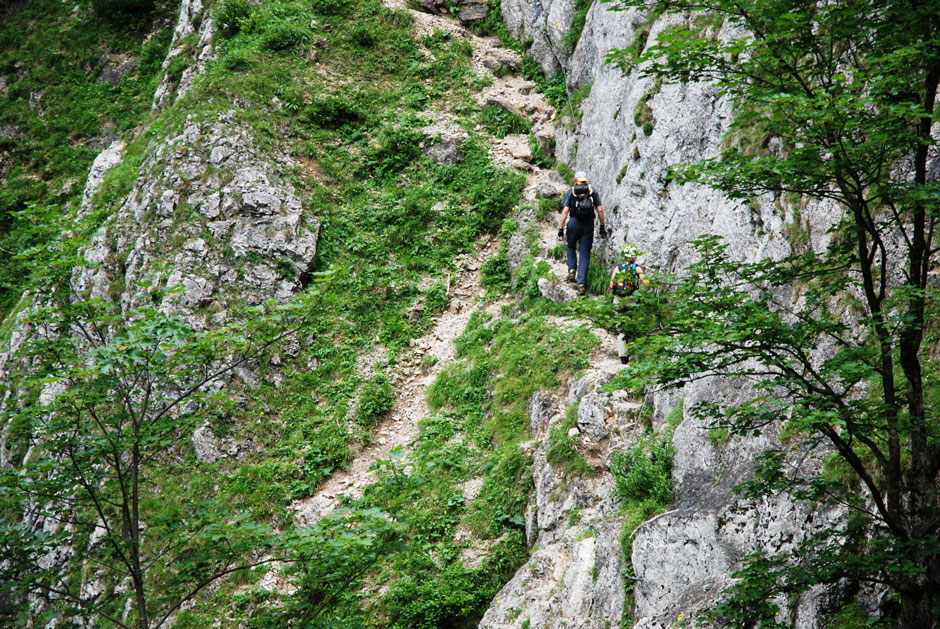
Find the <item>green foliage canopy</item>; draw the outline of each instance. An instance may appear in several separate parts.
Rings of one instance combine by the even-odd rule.
[[[652,378],[669,385],[718,374],[745,377],[755,382],[755,398],[740,405],[701,407],[697,410],[736,434],[747,434],[787,417],[793,432],[804,436],[806,448],[828,442],[865,490],[846,496],[821,479],[785,472],[782,450],[769,451],[760,463],[754,481],[741,488],[750,494],[786,489],[799,498],[845,500],[869,525],[854,529],[883,550],[861,565],[845,552],[839,569],[817,569],[828,561],[823,553],[801,555],[811,581],[831,582],[851,568],[891,585],[900,597],[899,626],[914,627],[936,614],[940,507],[940,447],[936,411],[925,404],[926,375],[932,368],[924,356],[938,302],[927,275],[936,262],[935,228],[940,220],[940,184],[927,176],[940,68],[940,3],[905,4],[881,0],[822,2],[769,0],[693,2],[666,0],[652,4],[652,12],[713,16],[733,27],[725,39],[688,24],[662,32],[655,44],[610,51],[608,61],[667,82],[711,81],[732,98],[738,109],[730,131],[779,139],[780,150],[756,152],[729,145],[718,157],[675,169],[678,180],[704,183],[725,192],[731,200],[787,193],[826,201],[839,210],[833,217],[829,248],[779,260],[743,263],[732,258],[720,240],[706,236],[695,242],[701,260],[681,275],[658,333],[635,341],[635,351],[652,358],[632,365],[625,381],[634,385]],[[790,564],[755,556],[742,576],[762,574],[760,593],[799,592],[810,585]],[[724,607],[739,627],[776,622],[765,604],[735,616]],[[619,7],[647,7],[645,2],[620,0]],[[742,578],[739,595],[756,582]]]

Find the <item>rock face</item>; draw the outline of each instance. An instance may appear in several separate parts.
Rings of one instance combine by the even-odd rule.
[[[529,52],[549,75],[564,73],[570,91],[590,85],[590,94],[581,105],[582,119],[554,125],[555,156],[573,171],[585,170],[601,195],[612,236],[593,250],[608,266],[625,241],[647,252],[639,261],[648,271],[675,272],[691,263],[688,241],[706,232],[723,236],[733,257],[746,260],[780,256],[793,251],[782,230],[793,214],[779,199],[761,197],[747,206],[730,202],[716,192],[694,184],[677,185],[667,177],[670,166],[716,156],[733,111],[716,86],[703,84],[657,86],[655,82],[604,64],[606,51],[648,41],[677,21],[672,16],[648,22],[643,11],[610,11],[612,4],[593,2],[577,45],[569,51],[560,43],[575,11],[573,0],[503,0],[501,6],[506,24],[517,39],[534,41]],[[644,524],[633,535],[632,563],[637,579],[634,592],[636,627],[672,627],[681,613],[691,620],[714,605],[744,556],[757,551],[788,551],[814,531],[845,516],[840,511],[797,506],[781,494],[760,502],[743,500],[730,489],[750,476],[755,457],[777,440],[773,434],[716,445],[709,440],[707,427],[686,415],[673,434],[675,509]],[[558,565],[577,565],[573,558],[620,552],[606,537],[618,535],[616,512],[600,482],[569,483],[561,498],[543,505],[545,494],[553,492],[536,450],[536,484],[539,494],[533,541],[540,550],[498,598],[485,619],[484,626],[519,626],[525,616],[512,621],[505,610],[512,606],[533,610],[530,626],[600,626],[591,614],[622,602],[620,569],[599,572],[590,588],[592,602],[586,607],[574,583],[561,576]],[[626,427],[610,422],[610,399],[576,383],[579,439],[599,442],[609,438],[608,453]],[[690,385],[676,395],[653,395],[654,427],[661,426],[666,414],[683,397],[685,409],[703,400],[734,399],[746,393],[737,383],[713,380]],[[558,510],[573,509],[576,491],[583,491],[602,522],[592,543],[568,541],[558,529]],[[824,625],[823,612],[838,592],[818,590],[794,605],[778,600],[791,625],[807,629]],[[833,217],[829,208],[813,203],[802,211],[812,248],[821,249],[827,245],[826,229]],[[573,605],[547,604],[544,614],[524,601],[545,599],[545,586],[535,573],[554,575],[556,596],[569,596]],[[542,294],[556,301],[567,301],[566,287],[546,281],[538,286]],[[793,453],[794,465],[817,466],[821,453]],[[621,618],[606,616],[613,625]]]
[[[193,85],[193,81],[205,70],[206,64],[214,58],[216,53],[212,43],[214,28],[212,20],[208,17],[202,0],[181,0],[180,11],[169,51],[162,67],[164,75],[161,83],[154,94],[153,108],[158,109],[185,95]],[[173,76],[170,71],[177,56],[192,54],[190,62],[179,76]],[[190,47],[194,52],[189,53]]]
[[[75,287],[89,296],[119,299],[126,312],[142,298],[140,282],[149,277],[163,277],[160,285],[149,288],[166,292],[160,308],[185,315],[193,325],[201,327],[225,317],[221,304],[258,303],[273,298],[284,302],[300,289],[316,255],[319,221],[307,211],[284,173],[295,167],[287,157],[258,150],[246,128],[239,124],[236,112],[227,112],[210,121],[187,120],[179,132],[157,145],[140,166],[140,175],[114,217],[94,238],[84,255],[89,266],[76,271]]]
[[[451,13],[455,13],[460,22],[465,25],[484,20],[487,14],[487,3],[483,0],[416,0],[415,4],[421,9],[428,12],[446,14]]]
[[[526,512],[527,539],[536,549],[527,563],[497,595],[480,623],[481,628],[518,628],[522,627],[599,629],[619,625],[626,593],[621,575],[624,569],[619,539],[623,518],[618,514],[619,504],[613,496],[613,480],[608,471],[612,454],[632,441],[643,429],[639,420],[640,403],[630,399],[621,391],[611,394],[598,391],[620,367],[613,339],[604,333],[603,354],[596,366],[570,385],[566,395],[553,397],[541,392],[534,395],[528,406],[535,489]],[[567,407],[577,405],[578,423],[571,433],[577,436],[578,447],[595,473],[586,477],[570,476],[548,462],[549,436],[564,419]]]

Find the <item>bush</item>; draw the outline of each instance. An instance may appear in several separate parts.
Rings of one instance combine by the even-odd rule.
[[[321,128],[335,130],[346,125],[359,125],[364,119],[364,114],[358,105],[342,97],[328,96],[317,99],[306,108],[305,115],[308,121]]]
[[[351,36],[353,42],[363,48],[373,48],[375,45],[377,40],[374,28],[370,28],[370,26],[359,24],[353,30]]]
[[[498,138],[502,138],[510,134],[517,134],[526,133],[530,130],[531,126],[528,121],[515,114],[511,113],[498,105],[492,104],[484,106],[479,115],[480,122],[487,131]]]
[[[511,286],[511,277],[507,258],[505,252],[501,252],[501,254],[488,259],[483,265],[481,271],[482,275],[481,282],[482,286],[493,292],[500,293],[508,292]]]
[[[256,57],[256,53],[249,48],[241,47],[237,47],[227,51],[222,59],[222,64],[227,70],[236,71],[246,70],[252,66]]]
[[[295,19],[280,18],[275,20],[267,25],[261,38],[260,44],[262,49],[277,52],[289,50],[312,40],[312,33],[308,25]]]
[[[384,375],[377,375],[364,385],[360,392],[359,405],[356,414],[356,421],[363,426],[373,426],[377,420],[393,408],[395,400],[391,384]]]
[[[351,6],[357,4],[348,0],[312,0],[311,5],[313,9],[317,14],[324,15],[342,15],[346,13]]]
[[[616,483],[615,494],[623,499],[637,501],[653,500],[664,506],[671,504],[673,499],[671,471],[674,449],[668,437],[662,437],[656,441],[652,436],[639,440],[632,448],[613,454],[612,469]]]
[[[421,157],[420,145],[422,137],[407,127],[393,127],[385,130],[379,137],[377,145],[373,146],[371,153],[365,160],[363,166],[368,171],[364,174],[381,178],[391,175],[397,174],[410,166]]]
[[[594,256],[591,257],[586,280],[586,285],[589,292],[593,294],[602,295],[606,294],[609,287],[610,276],[610,272],[602,266],[601,262]]]
[[[244,30],[250,30],[250,26],[252,21],[252,12],[255,10],[256,6],[246,0],[226,0],[218,9],[215,16],[215,23],[218,24],[220,31],[226,36],[231,37]]]
[[[577,434],[572,436],[568,434],[569,430],[577,425],[577,405],[570,405],[567,410],[564,421],[550,432],[548,449],[546,453],[546,460],[554,467],[563,469],[566,474],[576,476],[590,476],[594,471],[588,464],[583,454],[577,449],[579,438]]]

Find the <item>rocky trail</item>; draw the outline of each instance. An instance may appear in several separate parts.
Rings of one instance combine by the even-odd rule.
[[[487,236],[475,246],[473,253],[458,259],[448,295],[450,305],[427,334],[413,342],[409,352],[395,369],[396,402],[393,411],[371,432],[372,443],[358,451],[346,469],[336,470],[313,496],[297,501],[292,505],[299,523],[309,524],[327,515],[339,506],[342,499],[355,499],[360,497],[364,488],[375,481],[374,467],[377,460],[388,458],[390,452],[399,448],[407,451],[417,436],[419,421],[428,415],[426,391],[438,374],[455,356],[454,340],[459,337],[474,312],[485,308],[495,314],[504,303],[485,300],[480,283],[482,264],[497,253],[498,243],[493,236]],[[521,59],[518,54],[501,46],[498,39],[478,37],[449,17],[409,10],[402,0],[388,0],[385,5],[412,12],[418,38],[435,31],[446,31],[472,42],[474,66],[478,73],[492,78],[492,85],[477,98],[479,106],[497,105],[530,121],[537,139],[547,143],[553,138],[555,111],[535,90],[535,85],[517,76],[494,77],[493,71],[499,68],[521,68]],[[528,173],[522,202],[534,204],[539,196],[558,198],[564,189],[564,183],[556,173],[539,168],[534,164],[527,134],[518,134],[499,139],[493,138],[490,147],[491,158],[500,166],[522,170]],[[436,118],[424,130],[427,135],[441,134],[445,138],[456,133],[450,112],[435,112]],[[539,228],[539,251],[546,252],[558,243],[547,219]],[[565,263],[548,259],[559,277],[565,272]],[[523,219],[528,225],[532,212],[528,210]]]
[[[529,402],[530,440],[520,446],[532,456],[535,491],[526,512],[526,530],[534,555],[494,599],[480,627],[562,626],[592,628],[619,622],[623,609],[622,562],[619,546],[621,519],[609,469],[613,453],[630,445],[643,428],[640,418],[642,404],[623,391],[609,393],[599,390],[621,369],[616,338],[601,328],[590,329],[600,342],[580,378],[553,391],[537,393]],[[311,524],[335,510],[344,499],[356,499],[375,479],[375,465],[396,449],[408,453],[418,434],[418,422],[429,414],[426,391],[443,368],[456,358],[455,339],[461,335],[473,313],[483,310],[495,315],[509,302],[488,300],[480,284],[482,264],[498,253],[500,243],[491,235],[477,243],[472,253],[457,260],[448,291],[449,305],[426,335],[415,340],[395,370],[396,406],[371,434],[371,443],[356,453],[348,468],[336,471],[313,496],[293,503],[298,524]],[[534,247],[538,260],[548,262],[553,277],[539,279],[539,292],[555,302],[566,302],[578,297],[574,288],[563,280],[567,270],[565,261],[551,254],[558,246],[556,212],[540,219],[537,210],[540,198],[559,203],[567,185],[556,172],[536,165],[528,133],[490,139],[489,154],[497,165],[526,173],[526,183],[516,218],[520,227],[508,242],[507,261],[514,269]],[[530,121],[532,135],[545,154],[551,154],[556,130],[556,112],[535,89],[536,85],[515,74],[521,67],[520,55],[502,47],[497,39],[476,37],[449,17],[413,11],[418,37],[443,29],[472,43],[475,70],[492,81],[476,98],[479,107],[494,105]],[[569,430],[594,475],[570,478],[547,462],[550,431],[564,420],[573,405],[577,407],[578,425]],[[453,111],[430,112],[424,134],[440,141],[425,150],[432,159],[450,160],[466,135]],[[476,540],[470,530],[460,527],[454,539],[462,548],[460,559],[465,567],[480,566],[497,540]],[[587,321],[557,317],[549,319],[557,327],[591,326]],[[466,482],[463,493],[469,501],[480,490],[481,478]],[[360,369],[364,374],[381,357],[360,358]],[[386,6],[409,10],[403,0],[386,0]],[[596,589],[595,581],[609,585]]]
[[[413,341],[410,351],[398,365],[395,379],[396,399],[393,411],[372,431],[372,443],[358,452],[347,468],[333,473],[314,496],[294,503],[293,507],[300,522],[309,524],[327,515],[337,507],[342,497],[353,499],[361,496],[363,488],[375,481],[373,467],[377,460],[388,458],[390,452],[398,448],[407,449],[414,441],[418,433],[418,422],[429,414],[425,393],[443,367],[453,360],[455,353],[454,341],[463,331],[472,314],[481,309],[498,309],[503,303],[485,300],[480,284],[480,269],[486,259],[496,254],[497,243],[494,237],[490,236],[476,245],[473,253],[459,260],[449,292],[450,305],[427,334]]]

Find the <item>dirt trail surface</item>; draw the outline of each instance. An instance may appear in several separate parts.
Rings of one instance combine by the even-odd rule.
[[[357,498],[361,496],[363,488],[376,481],[375,474],[370,470],[378,458],[388,458],[389,452],[399,447],[407,449],[414,441],[418,432],[418,422],[429,413],[426,398],[427,387],[432,383],[442,368],[454,359],[456,351],[454,340],[462,334],[472,314],[478,310],[498,308],[502,302],[487,302],[480,286],[480,269],[484,261],[497,253],[498,244],[494,237],[490,236],[477,245],[473,253],[459,259],[449,294],[450,301],[448,309],[439,317],[433,329],[424,336],[414,340],[410,351],[398,365],[395,381],[396,403],[389,415],[372,432],[373,443],[357,453],[347,469],[335,471],[313,497],[294,502],[292,506],[300,523],[309,524],[324,517],[337,508],[341,497]]]
[[[298,524],[310,524],[326,516],[338,507],[342,498],[356,499],[361,496],[364,488],[376,480],[373,467],[378,459],[386,459],[395,448],[408,450],[418,434],[418,422],[429,414],[425,393],[438,374],[455,356],[454,340],[462,334],[472,313],[482,309],[497,311],[502,303],[486,302],[480,285],[481,269],[484,262],[498,252],[498,244],[494,237],[487,237],[475,247],[473,253],[458,260],[448,295],[450,304],[429,333],[413,342],[410,350],[397,367],[396,386],[396,403],[393,409],[372,433],[372,444],[356,453],[348,469],[336,470],[313,496],[292,503]],[[413,13],[418,38],[437,30],[446,30],[471,42],[474,50],[473,59],[477,72],[492,78],[492,83],[477,99],[481,107],[492,103],[532,121],[534,134],[553,133],[554,110],[535,90],[535,85],[517,76],[494,77],[492,69],[522,66],[518,54],[501,47],[499,39],[477,37],[450,18],[408,10],[405,0],[386,0],[385,5]],[[557,175],[533,165],[527,134],[490,140],[490,157],[500,166],[522,170],[528,173],[522,202],[534,203],[541,189],[559,186]],[[541,251],[546,251],[557,243],[549,220],[539,225]],[[443,128],[453,124],[454,116],[451,112],[440,112],[437,124]],[[564,272],[564,262],[549,260],[557,276]]]

